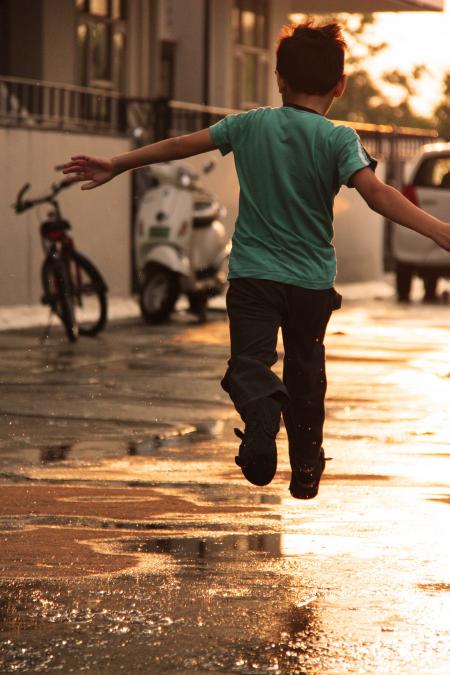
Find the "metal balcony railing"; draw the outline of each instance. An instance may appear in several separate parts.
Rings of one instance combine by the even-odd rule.
[[[240,112],[239,110],[164,99],[129,97],[105,90],[19,78],[0,76],[0,124],[30,128],[102,134],[129,135],[139,126],[143,131],[143,138],[147,143],[170,136],[192,132],[211,125],[228,114]],[[437,131],[379,125],[343,122],[357,130],[370,153],[391,163],[408,161],[422,145],[437,139]]]
[[[133,119],[139,123],[134,126],[140,126],[145,129],[151,130],[153,140],[160,140],[166,137],[184,134],[196,131],[213,124],[229,114],[242,112],[241,110],[204,105],[173,100],[128,99],[127,104],[127,116],[129,123]],[[333,120],[337,123],[347,125],[355,129],[360,136],[367,150],[376,157],[390,162],[395,161],[403,162],[411,159],[422,145],[438,140],[438,133],[434,130],[348,122],[344,121]],[[130,112],[135,105],[135,115],[130,116]],[[138,108],[140,114],[136,114]]]
[[[41,82],[29,79],[0,76],[0,125],[19,126],[28,128],[62,130],[66,131],[116,134],[125,131],[125,121],[124,98],[116,93],[103,90],[49,82]]]

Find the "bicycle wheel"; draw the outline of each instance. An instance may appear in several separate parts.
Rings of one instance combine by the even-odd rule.
[[[70,263],[70,280],[74,311],[79,333],[86,336],[95,336],[104,328],[107,320],[107,286],[101,275],[94,265],[84,256],[76,250],[72,250],[69,255]]]
[[[43,290],[44,290],[44,302],[49,305],[52,311],[59,317],[63,324],[69,341],[76,342],[78,335],[78,331],[75,319],[73,307],[72,295],[70,291],[64,266],[61,260],[57,259],[47,258],[43,264],[41,274]]]

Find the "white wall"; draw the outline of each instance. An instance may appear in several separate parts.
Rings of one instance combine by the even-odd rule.
[[[51,182],[60,178],[52,168],[77,152],[88,152],[106,156],[128,151],[128,141],[124,139],[0,128],[0,143],[3,161],[0,165],[0,214],[2,226],[0,233],[0,305],[29,304],[40,302],[40,267],[43,259],[38,232],[40,219],[45,216],[47,209],[42,207],[17,216],[10,207],[20,187],[26,182],[32,183],[31,195],[36,195],[46,191]],[[74,238],[79,249],[93,260],[105,277],[112,295],[125,296],[130,293],[130,177],[126,175],[97,190],[81,193],[77,185],[61,194],[62,214],[72,221]],[[376,279],[382,275],[383,220],[369,209],[355,191],[343,188],[335,203],[335,242],[338,258],[338,279],[340,283]],[[232,153],[223,157],[216,151],[186,160],[199,174],[203,165],[210,157],[216,160],[216,169],[202,178],[205,187],[216,194],[228,211],[224,223],[232,235],[238,207],[239,189]],[[383,166],[377,172],[383,178]]]
[[[0,232],[0,305],[38,303],[41,295],[40,284],[40,269],[43,257],[39,235],[39,223],[45,216],[48,209],[44,206],[17,216],[10,207],[23,183],[31,182],[30,197],[46,192],[51,183],[64,177],[54,172],[54,166],[65,161],[73,154],[86,152],[108,156],[127,151],[130,143],[125,139],[17,129],[0,128],[0,143],[2,159],[0,166],[0,218],[2,225]],[[125,296],[130,292],[130,177],[126,175],[97,190],[82,193],[77,185],[60,194],[60,203],[63,215],[72,222],[74,237],[77,247],[93,261],[105,277],[112,295]]]
[[[343,187],[335,202],[334,217],[335,243],[338,266],[337,281],[341,283],[374,280],[381,278],[383,274],[383,245],[384,219],[370,209],[355,189]],[[383,163],[379,163],[377,170],[377,176],[383,180],[385,172],[385,167]]]

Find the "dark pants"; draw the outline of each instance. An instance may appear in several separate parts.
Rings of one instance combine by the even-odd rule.
[[[323,440],[323,427],[325,415],[324,400],[326,391],[325,352],[323,343],[327,325],[333,309],[340,307],[341,296],[333,289],[313,290],[273,281],[247,278],[231,279],[227,297],[227,308],[230,324],[231,354],[227,371],[222,381],[222,386],[229,394],[237,410],[245,420],[244,408],[248,403],[264,397],[276,395],[283,402],[283,416],[288,436],[291,465],[315,462]],[[270,369],[277,361],[277,336],[281,325],[285,354],[282,380]]]

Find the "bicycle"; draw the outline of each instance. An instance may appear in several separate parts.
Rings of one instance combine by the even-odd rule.
[[[67,234],[72,225],[63,218],[56,198],[59,193],[74,183],[64,180],[52,184],[50,193],[35,199],[24,199],[24,195],[31,187],[29,183],[25,184],[19,192],[13,207],[18,214],[41,204],[51,204],[52,210],[40,227],[40,235],[45,256],[41,270],[41,279],[43,291],[42,303],[50,306],[50,321],[52,314],[56,314],[63,323],[67,337],[72,342],[76,342],[78,335],[95,336],[104,328],[107,320],[107,286],[101,274],[89,259],[76,250],[73,239]]]

